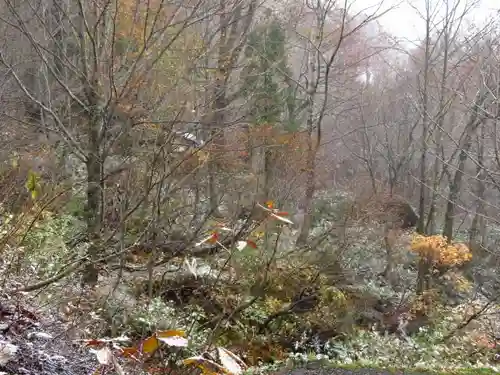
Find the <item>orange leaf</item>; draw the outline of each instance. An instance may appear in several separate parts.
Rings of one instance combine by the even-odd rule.
[[[268,201],[264,204],[269,208],[273,208],[273,205],[274,207],[273,201]]]
[[[287,216],[290,214],[287,212],[277,212],[276,215],[281,216]]]
[[[257,244],[254,241],[250,240],[245,241],[247,242],[248,246],[249,246],[255,249],[257,248]]]
[[[129,347],[125,348],[120,348],[120,353],[123,357],[128,358],[130,358],[138,360],[138,358],[137,358],[140,354],[138,349],[134,347]]]
[[[143,341],[140,346],[142,354],[143,353],[152,353],[157,350],[160,344],[156,336],[157,335],[153,335]]]

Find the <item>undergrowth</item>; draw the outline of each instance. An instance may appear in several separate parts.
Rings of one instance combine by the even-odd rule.
[[[183,350],[185,354],[196,356],[210,344],[235,350],[246,359],[254,372],[269,372],[284,366],[306,366],[312,363],[328,366],[356,368],[415,369],[452,374],[488,374],[498,372],[496,346],[487,336],[488,322],[477,319],[476,332],[460,332],[448,337],[463,321],[481,309],[484,302],[479,299],[469,299],[454,307],[450,307],[438,292],[433,299],[427,312],[430,322],[413,334],[386,334],[378,326],[358,323],[364,309],[374,308],[368,304],[383,301],[388,304],[404,301],[410,308],[416,305],[415,293],[411,288],[416,282],[416,272],[403,264],[398,268],[404,288],[397,290],[375,277],[384,255],[380,245],[372,240],[378,229],[373,227],[371,232],[355,227],[345,233],[354,238],[347,254],[338,255],[336,245],[328,243],[317,249],[299,254],[274,254],[275,247],[255,231],[244,241],[237,241],[238,249],[228,249],[212,259],[203,259],[215,272],[206,275],[206,284],[197,268],[195,259],[183,260],[188,265],[165,282],[163,273],[160,286],[166,292],[170,284],[181,278],[185,284],[179,286],[192,288],[191,295],[182,302],[167,299],[160,293],[152,299],[145,295],[138,296],[138,303],[127,311],[122,302],[111,298],[106,301],[106,309],[115,311],[112,324],[117,326],[114,332],[147,341],[152,333],[179,329],[188,334],[189,342]],[[49,212],[39,219],[22,238],[24,251],[18,268],[28,270],[40,279],[50,277],[66,263],[85,251],[67,246],[73,237],[84,230],[82,220],[70,214],[53,214]],[[355,285],[343,286],[345,275],[336,274],[339,265],[343,271],[356,271]],[[305,297],[316,297],[299,312],[289,313],[295,302]],[[407,264],[416,261],[402,244],[398,250],[408,256],[402,258]],[[214,244],[219,240],[212,228],[208,228],[210,236],[203,241]],[[318,340],[316,334],[322,331],[335,332],[328,339]],[[288,348],[278,340],[285,338],[296,341]],[[468,292],[472,290],[470,286],[455,285]],[[363,275],[361,271],[364,267],[370,270]],[[200,285],[204,288],[202,293],[196,290]],[[269,320],[274,315],[280,319]],[[143,281],[154,276],[149,274]],[[240,310],[249,301],[254,301]]]

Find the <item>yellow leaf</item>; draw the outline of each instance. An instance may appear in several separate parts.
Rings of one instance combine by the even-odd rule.
[[[195,365],[202,370],[204,375],[209,375],[224,374],[228,372],[221,366],[215,362],[207,359],[201,356],[191,357],[182,361],[186,365]]]
[[[148,338],[141,343],[141,352],[146,353],[152,353],[156,351],[159,347],[159,342],[156,336],[157,335],[153,335]]]
[[[252,235],[254,237],[257,239],[263,238],[265,234],[263,231],[255,231],[257,232],[253,232]]]

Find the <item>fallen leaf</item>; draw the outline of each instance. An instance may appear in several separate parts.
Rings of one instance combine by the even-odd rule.
[[[194,246],[200,246],[205,243],[216,243],[218,240],[218,234],[217,232],[213,232],[208,236],[203,239]]]
[[[91,339],[87,340],[84,340],[85,346],[100,346],[105,344],[106,342],[105,340],[97,339]]]
[[[246,367],[242,360],[237,357],[236,355],[224,348],[218,347],[217,349],[220,360],[221,363],[228,372],[233,375],[238,375],[242,374],[245,367]]]
[[[134,347],[129,347],[125,348],[120,348],[120,355],[126,358],[130,358],[138,361],[139,359],[140,353],[138,349]]]
[[[140,351],[143,353],[152,353],[156,351],[159,347],[159,342],[156,336],[157,335],[154,335],[149,337],[142,342],[140,346]]]
[[[0,341],[0,365],[4,366],[5,365],[11,360],[15,357],[18,350],[17,346],[4,341]]]
[[[169,337],[158,337],[158,340],[170,346],[181,347],[185,347],[188,345],[188,341],[186,338],[179,336],[173,336]]]
[[[207,359],[201,356],[191,357],[182,361],[186,365],[195,365],[202,370],[204,375],[220,374],[220,372],[224,373],[228,372],[224,368],[215,362]]]
[[[96,355],[98,360],[100,364],[106,365],[110,365],[112,362],[113,355],[111,351],[108,347],[104,347],[97,351],[96,350]]]
[[[236,249],[240,251],[242,251],[247,245],[247,241],[237,241],[236,245]]]
[[[254,241],[250,240],[245,241],[247,242],[247,245],[255,249],[257,248],[257,244]]]

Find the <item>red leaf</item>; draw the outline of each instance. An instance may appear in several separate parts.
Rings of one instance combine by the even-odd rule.
[[[249,246],[255,249],[257,248],[257,244],[254,241],[250,240],[245,241],[247,242],[248,246]]]
[[[210,239],[207,241],[211,243],[216,243],[218,241],[219,237],[219,236],[218,232],[213,232]]]
[[[99,346],[105,344],[105,342],[101,340],[95,339],[88,339],[90,340],[86,340],[85,346]]]

